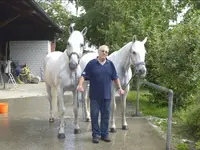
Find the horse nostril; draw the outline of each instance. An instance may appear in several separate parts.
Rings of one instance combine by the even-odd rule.
[[[71,70],[75,70],[76,69],[78,65],[75,63],[69,63],[69,67]]]
[[[145,70],[143,69],[139,69],[139,73],[142,74],[146,73],[145,72]]]

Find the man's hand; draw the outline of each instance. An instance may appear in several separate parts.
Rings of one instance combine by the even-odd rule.
[[[79,85],[78,84],[77,89],[79,92],[83,92],[84,90],[83,86]]]
[[[123,89],[121,88],[118,89],[118,94],[121,95],[123,95],[125,93]]]

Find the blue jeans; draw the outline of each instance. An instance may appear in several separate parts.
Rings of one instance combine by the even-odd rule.
[[[109,126],[110,110],[110,106],[111,100],[104,99],[102,100],[91,100],[90,103],[90,108],[91,118],[92,132],[92,136],[95,137],[100,137],[98,136],[104,137],[108,137],[109,133],[108,135]],[[101,113],[100,128],[99,127],[98,119],[99,117],[99,112]]]

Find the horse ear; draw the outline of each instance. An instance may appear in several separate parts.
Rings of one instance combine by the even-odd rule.
[[[133,43],[137,40],[136,34],[135,36],[134,34],[132,39]]]
[[[147,37],[145,37],[145,38],[142,42],[145,44],[147,40]]]
[[[80,32],[85,36],[87,32],[87,30],[89,28],[86,27]]]
[[[71,34],[74,30],[75,23],[74,23],[70,24],[70,25],[68,29],[69,34]]]

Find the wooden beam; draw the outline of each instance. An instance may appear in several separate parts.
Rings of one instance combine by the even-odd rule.
[[[5,21],[4,22],[4,23],[0,25],[0,29],[1,28],[6,25],[20,17],[20,14],[19,14],[13,18],[9,19]]]

